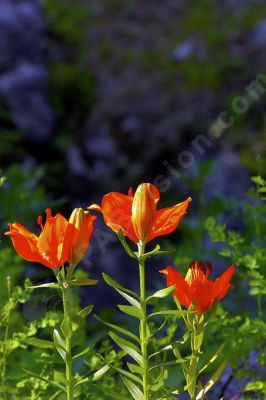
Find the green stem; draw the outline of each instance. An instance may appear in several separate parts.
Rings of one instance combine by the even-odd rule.
[[[72,367],[72,332],[71,328],[70,328],[67,335],[65,335],[66,339],[66,358],[65,360],[66,374],[67,388],[66,386],[67,392],[67,400],[73,400],[73,390]],[[70,310],[72,302],[72,295],[71,288],[66,288],[62,287],[63,304],[64,314],[64,321],[68,320],[71,321],[71,314]]]
[[[189,369],[189,373],[187,379],[190,385],[190,386],[188,389],[191,400],[195,400],[196,398],[196,388],[197,370],[198,358],[193,348],[192,342],[193,344],[194,340],[194,334],[192,331],[191,340],[192,352],[192,356],[190,362]]]
[[[6,372],[7,354],[7,343],[9,335],[10,314],[11,312],[12,304],[11,306],[12,288],[12,281],[10,276],[8,276],[7,278],[7,282],[8,302],[8,309],[6,317],[5,333],[4,338],[4,345],[2,361],[1,381],[1,385],[4,390],[6,376]],[[5,397],[5,390],[2,391]]]
[[[141,241],[138,245],[139,267],[140,292],[141,307],[143,314],[143,318],[140,322],[140,336],[142,357],[143,379],[143,400],[149,400],[149,389],[148,387],[149,383],[148,376],[149,368],[148,364],[147,339],[147,308],[146,301],[145,278],[145,262],[142,257],[145,251],[145,243]]]
[[[199,358],[200,351],[203,339],[203,319],[201,324],[199,323],[198,316],[194,316],[194,321],[191,328],[191,351],[192,351],[187,377],[187,382],[188,390],[191,400],[196,400],[197,392],[196,390],[197,386],[197,370]]]

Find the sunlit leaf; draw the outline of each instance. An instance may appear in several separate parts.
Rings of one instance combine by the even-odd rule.
[[[143,311],[141,309],[131,306],[122,305],[118,305],[118,308],[123,312],[130,315],[135,317],[141,320],[144,318]]]
[[[176,289],[175,285],[168,287],[160,290],[156,292],[149,296],[146,300],[147,302],[152,299],[155,298],[164,298],[171,294]]]
[[[123,297],[130,303],[135,307],[141,309],[141,304],[135,299],[126,293],[125,293],[121,290],[117,288],[115,288],[118,293]]]
[[[122,291],[127,293],[139,299],[139,297],[136,293],[131,290],[124,287],[117,282],[107,274],[105,273],[102,274],[102,275],[105,282],[110,286],[116,289],[122,290]]]
[[[110,369],[110,366],[108,365],[104,365],[104,366],[94,373],[93,376],[92,380],[95,381],[96,381],[102,378],[102,376],[104,376],[106,372]]]
[[[131,332],[117,325],[107,322],[103,320],[99,317],[96,315],[93,316],[97,319],[97,320],[101,322],[107,326],[113,329],[118,331],[123,334],[128,336],[129,337],[133,339],[139,343],[140,343],[140,341],[138,337]]]
[[[72,315],[72,330],[75,331],[76,331],[81,324],[84,319],[91,313],[94,307],[95,306],[91,305],[86,307],[80,311],[75,315]]]
[[[122,379],[125,384],[127,388],[131,394],[133,396],[134,400],[143,400],[144,396],[142,392],[139,388],[139,387],[129,380],[123,377],[122,378]]]
[[[65,362],[66,358],[65,343],[65,342],[58,331],[59,330],[54,329],[53,334],[54,342],[58,351],[60,355],[63,359]]]
[[[142,357],[137,346],[126,340],[127,339],[122,338],[114,333],[113,332],[109,332],[110,337],[111,337],[118,346],[128,354],[140,365],[142,365]]]
[[[205,394],[207,393],[218,380],[223,372],[227,364],[227,363],[225,360],[218,368],[216,371],[209,380],[206,385],[204,385],[203,389],[197,394],[196,399],[196,400],[200,400],[204,399]]]

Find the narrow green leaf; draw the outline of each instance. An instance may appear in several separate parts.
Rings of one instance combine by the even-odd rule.
[[[141,366],[128,362],[127,365],[129,369],[132,373],[136,373],[141,375],[142,377],[144,373],[144,369]]]
[[[110,364],[110,367],[121,374],[125,376],[131,380],[136,381],[134,382],[141,384],[142,386],[142,379],[141,379],[133,374],[127,371],[115,366]]]
[[[223,372],[227,364],[227,363],[225,360],[218,368],[214,374],[212,376],[207,383],[199,393],[197,394],[196,399],[196,400],[200,400],[204,399],[205,395],[212,387],[218,380]]]
[[[182,316],[182,314],[187,313],[187,311],[171,310],[165,310],[161,311],[155,312],[149,315],[148,318],[149,318],[159,315],[169,315]]]
[[[79,381],[78,384],[73,386],[73,398],[76,399],[80,399],[81,394],[82,396],[83,391],[81,385],[82,383],[86,383],[87,382],[83,382]]]
[[[106,395],[113,399],[120,400],[125,400],[125,396],[120,394],[120,393],[115,392],[112,388],[112,390],[107,387],[94,384],[94,386],[100,390]]]
[[[152,299],[155,298],[164,298],[166,297],[175,291],[176,288],[174,284],[173,286],[168,287],[160,290],[154,293],[146,299],[147,302]]]
[[[107,274],[105,273],[102,274],[102,275],[105,282],[110,286],[116,289],[119,289],[139,299],[139,297],[136,293],[131,290],[124,287],[117,282]]]
[[[63,391],[59,390],[58,391],[53,394],[53,395],[48,398],[48,400],[53,400],[57,398],[61,393]]]
[[[111,367],[107,364],[105,365],[93,374],[93,376],[92,380],[95,381],[99,380],[110,368]]]
[[[140,302],[135,299],[126,293],[121,290],[117,288],[115,288],[118,293],[123,297],[130,303],[135,307],[141,309],[141,305]]]
[[[132,357],[139,365],[142,365],[142,357],[137,346],[136,346],[130,342],[123,338],[122,338],[114,333],[113,332],[109,332],[109,335],[119,347]]]
[[[73,387],[73,389],[77,389],[79,385],[80,386],[82,384],[90,382],[92,382],[92,378],[87,376],[88,377],[85,377],[76,383]]]
[[[52,385],[57,387],[64,391],[66,394],[66,390],[65,387],[58,383],[54,381],[49,379],[49,380],[29,370],[25,369],[23,369],[23,371],[32,376],[49,384],[49,385],[53,384]]]
[[[155,254],[157,254],[160,249],[160,245],[158,243],[155,248],[152,250],[142,255],[142,258],[146,259],[147,258]]]
[[[57,349],[60,355],[65,362],[66,359],[65,342],[58,331],[59,330],[54,329],[53,334],[54,342]]]
[[[173,249],[169,249],[171,250],[161,250],[156,253],[157,255],[161,255],[172,254],[176,253],[177,250]]]
[[[83,356],[88,353],[91,349],[91,347],[89,346],[82,351],[74,356],[73,355],[73,359],[77,359],[82,356]]]
[[[122,379],[125,385],[131,394],[133,396],[134,400],[143,400],[144,396],[144,395],[137,385],[132,382],[126,378],[122,377]]]
[[[223,343],[211,358],[205,365],[206,366],[203,366],[199,372],[199,374],[200,374],[206,370],[212,363],[214,363],[219,356],[222,352],[224,348],[225,344],[226,343]]]
[[[33,346],[45,349],[50,348],[55,348],[55,344],[53,342],[45,340],[34,338],[29,338],[24,340],[27,344]]]
[[[155,382],[151,385],[151,389],[153,392],[157,392],[164,384],[164,383],[168,376],[168,371],[165,369],[163,369],[160,373],[158,377],[156,378]]]
[[[144,318],[143,311],[141,309],[133,307],[134,306],[118,305],[118,308],[123,312],[137,318],[141,320]]]
[[[166,324],[167,320],[167,318],[165,318],[162,324],[149,335],[148,340],[149,340],[163,329]]]
[[[76,278],[72,280],[71,279],[70,283],[75,286],[89,286],[94,285],[98,283],[98,280],[88,279],[76,279]]]
[[[187,361],[187,359],[180,359],[176,360],[165,362],[160,363],[151,367],[149,370],[150,371],[154,369],[159,367],[163,367],[170,366],[182,363]]]
[[[84,321],[85,320],[77,315],[72,315],[71,317],[71,321],[72,331],[75,332],[83,323]]]
[[[72,329],[70,316],[66,315],[63,320],[61,326],[62,333],[63,333],[66,338],[67,338],[71,337],[72,333]]]
[[[83,321],[92,311],[94,307],[95,306],[91,305],[86,307],[80,311],[75,315],[72,315],[72,330],[75,331],[77,330]]]
[[[151,358],[162,353],[163,352],[170,350],[174,351],[173,350],[179,345],[177,344],[183,344],[187,342],[187,341],[190,337],[190,332],[186,332],[181,339],[178,340],[169,345],[166,346],[160,350],[150,355],[149,358]]]
[[[60,288],[60,287],[58,283],[45,283],[47,284],[43,284],[35,286],[27,286],[27,289],[31,289],[44,288],[56,288],[56,289]]]
[[[59,383],[63,383],[61,384],[66,385],[67,383],[67,381],[65,377],[61,372],[54,370],[54,381]]]
[[[133,250],[130,248],[123,233],[122,229],[119,229],[118,234],[117,232],[118,239],[119,239],[127,254],[131,257],[136,259],[137,257]]]
[[[139,343],[140,343],[140,341],[138,337],[136,335],[129,331],[117,325],[107,322],[103,320],[99,317],[96,315],[93,316],[97,319],[97,320],[101,322],[107,326],[131,338]]]

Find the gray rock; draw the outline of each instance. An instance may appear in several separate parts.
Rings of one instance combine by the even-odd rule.
[[[54,121],[54,114],[48,102],[46,90],[47,82],[46,70],[43,66],[33,64],[26,62],[22,62],[2,75],[0,75],[0,92],[5,98],[12,112],[12,114],[15,124],[27,135],[29,139],[36,141],[41,141],[49,136],[53,127]]]
[[[254,29],[251,34],[249,40],[250,45],[254,47],[261,47],[265,46],[266,42],[266,19],[262,19],[264,20],[260,20],[255,26]]]
[[[27,59],[36,62],[41,60],[45,42],[44,32],[45,26],[38,1],[28,1],[30,0],[16,2],[8,0],[0,0],[0,69],[6,69],[22,59]]]
[[[49,103],[47,95],[47,76],[45,67],[44,48],[46,42],[45,33],[45,25],[42,13],[41,4],[39,0],[0,0],[0,94],[2,94],[11,110],[13,121],[17,126],[30,140],[37,141],[41,141],[49,137],[53,128],[54,122],[54,115]]]

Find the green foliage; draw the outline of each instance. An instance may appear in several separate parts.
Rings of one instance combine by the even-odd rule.
[[[251,179],[257,185],[249,190],[248,197],[242,205],[239,216],[245,228],[238,232],[228,229],[225,224],[218,223],[214,218],[207,218],[205,226],[212,241],[222,243],[221,255],[236,265],[236,273],[234,281],[234,285],[237,292],[233,307],[238,316],[232,316],[220,308],[211,327],[209,341],[212,342],[212,334],[219,341],[226,341],[227,345],[224,349],[236,376],[243,378],[247,376],[254,379],[254,383],[248,383],[247,389],[255,388],[259,376],[263,377],[263,363],[265,369],[265,334],[266,330],[265,313],[266,275],[265,270],[266,252],[265,248],[266,226],[265,181],[262,177],[258,176]],[[256,373],[252,367],[250,360],[251,351],[261,366]],[[263,385],[258,384],[263,394]],[[239,369],[239,362],[245,367]]]
[[[45,168],[40,168],[33,170],[27,170],[22,168],[17,165],[13,165],[4,171],[6,180],[0,189],[1,193],[0,200],[0,216],[2,222],[5,217],[5,223],[8,222],[20,221],[22,223],[29,224],[29,221],[34,221],[39,214],[42,214],[47,207],[47,202],[44,188],[40,185],[45,173]],[[51,207],[56,202],[50,202]]]

